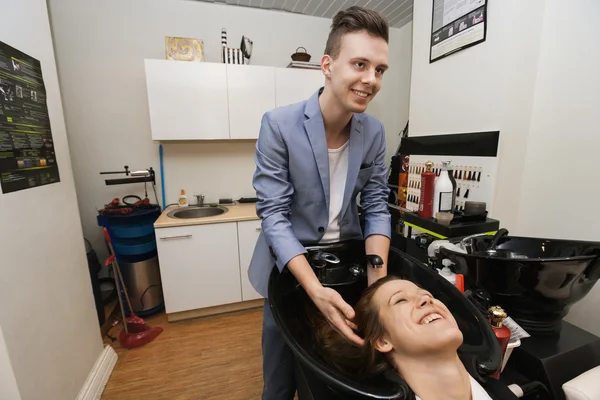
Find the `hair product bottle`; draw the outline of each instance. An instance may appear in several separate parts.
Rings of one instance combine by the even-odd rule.
[[[426,164],[426,170],[421,173],[421,194],[419,204],[418,216],[429,219],[433,218],[433,206],[434,190],[436,174],[432,170],[433,162],[427,160]]]
[[[433,213],[434,217],[437,212],[452,212],[455,199],[455,193],[454,186],[450,177],[448,169],[449,169],[450,161],[444,161],[442,164],[442,171],[435,183],[433,209]]]
[[[409,170],[409,166],[410,156],[408,155],[401,154],[400,157],[399,187],[398,190],[398,206],[405,208],[407,207],[407,196],[409,181],[408,182]]]
[[[500,306],[493,306],[488,309],[489,320],[493,330],[500,344],[502,356],[504,358],[511,335],[511,331],[502,322],[508,317],[506,313]],[[499,368],[491,377],[495,379],[499,379],[501,372],[501,368]]]

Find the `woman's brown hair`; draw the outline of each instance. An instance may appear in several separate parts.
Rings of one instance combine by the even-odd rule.
[[[385,332],[384,328],[380,321],[378,307],[373,300],[374,293],[387,282],[402,279],[396,276],[389,275],[375,282],[364,291],[355,307],[355,317],[354,321],[358,328],[357,334],[365,340],[365,344],[361,347],[353,344],[345,339],[341,334],[334,330],[322,314],[313,306],[313,310],[308,312],[313,322],[315,339],[324,361],[352,379],[357,380],[369,379],[382,373],[387,370],[392,368],[385,356],[376,349],[375,345],[377,340],[381,338]]]

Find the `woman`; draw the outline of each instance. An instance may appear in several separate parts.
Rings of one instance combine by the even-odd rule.
[[[354,321],[359,334],[366,341],[362,347],[353,346],[339,334],[331,329],[330,325],[317,313],[312,314],[316,325],[316,338],[326,361],[353,379],[365,379],[389,370],[395,371],[408,385],[417,399],[428,400],[442,399],[449,400],[486,400],[491,399],[482,387],[470,376],[458,356],[457,350],[462,343],[463,337],[453,316],[444,304],[410,281],[393,276],[388,276],[379,280],[366,289],[355,307],[356,315]]]

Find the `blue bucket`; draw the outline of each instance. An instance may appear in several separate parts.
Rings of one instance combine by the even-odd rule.
[[[99,226],[106,227],[110,235],[114,250],[118,260],[124,262],[134,262],[153,257],[156,253],[156,244],[154,224],[160,215],[161,211],[159,206],[153,206],[150,208],[144,208],[136,209],[132,212],[127,214],[113,214],[97,215],[97,221]]]

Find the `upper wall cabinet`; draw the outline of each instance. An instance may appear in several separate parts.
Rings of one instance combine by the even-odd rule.
[[[229,127],[231,139],[254,139],[258,138],[262,116],[266,112],[275,108],[275,95],[274,72],[275,68],[263,66],[239,65],[227,65],[227,85],[229,108]]]
[[[152,135],[153,140],[186,140],[209,139],[229,139],[229,124],[227,82],[226,70],[224,64],[159,60],[145,60],[147,89]]]
[[[152,140],[207,140],[230,139],[258,139],[261,120],[264,113],[276,107],[292,104],[309,98],[324,82],[324,78],[320,70],[277,68],[265,66],[241,65],[231,65],[218,63],[173,61],[169,60],[145,60],[147,89],[152,135]]]
[[[315,93],[318,89],[324,85],[324,77],[321,70],[298,69],[286,68],[277,68],[275,71],[275,80],[276,106],[284,106],[305,100]]]

